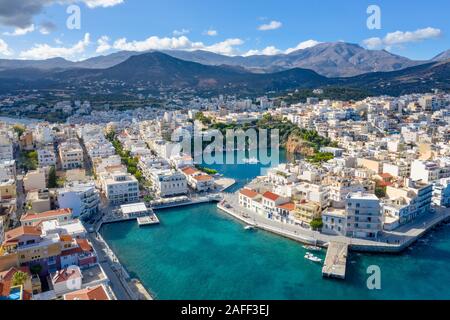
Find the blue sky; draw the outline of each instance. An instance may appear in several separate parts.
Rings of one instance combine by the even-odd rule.
[[[97,55],[111,53],[118,50],[181,49],[187,50],[202,49],[229,55],[270,54],[289,52],[297,48],[303,48],[319,42],[342,41],[355,43],[374,49],[386,49],[394,53],[414,59],[428,59],[450,48],[449,23],[450,2],[446,0],[412,1],[396,0],[343,0],[313,1],[291,0],[145,0],[0,0],[0,58],[24,58],[35,59],[61,56],[74,61]],[[81,30],[70,30],[66,27],[67,7],[75,2],[81,11]],[[369,5],[378,5],[381,10],[381,30],[369,30],[366,25],[368,15],[366,11]],[[4,12],[16,5],[17,11]]]

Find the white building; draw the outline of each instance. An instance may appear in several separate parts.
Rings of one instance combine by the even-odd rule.
[[[450,167],[446,163],[442,163],[437,161],[426,161],[414,160],[411,165],[411,176],[410,176],[413,181],[417,181],[421,180],[425,183],[430,183],[441,179],[450,177]]]
[[[68,170],[78,168],[82,168],[84,165],[84,155],[83,150],[80,144],[75,140],[71,140],[63,143],[59,146],[59,156],[61,160],[61,165],[63,170]]]
[[[434,185],[433,194],[433,203],[438,206],[442,206],[448,208],[450,207],[450,179],[446,178],[448,179],[442,179],[437,183]]]
[[[377,238],[383,228],[382,213],[379,199],[375,195],[361,192],[349,194],[346,199],[346,213],[347,219],[346,234],[348,237],[365,238]]]
[[[42,149],[38,150],[38,159],[39,167],[44,168],[42,167],[55,166],[56,164],[56,157],[55,153],[52,149],[48,148],[44,148],[46,149]]]
[[[160,197],[171,197],[176,196],[183,195],[187,194],[188,190],[187,180],[185,175],[178,171],[172,170],[156,170],[152,172],[152,180],[153,186]]]
[[[88,217],[98,212],[100,203],[100,198],[99,193],[95,186],[95,182],[89,182],[87,183],[75,183],[66,185],[65,188],[59,189],[57,193],[58,195],[58,203],[60,208],[68,208],[72,209],[73,217],[76,218],[86,216]]]
[[[139,183],[137,179],[132,175],[128,173],[116,172],[109,174],[101,177],[101,181],[102,189],[106,197],[111,204],[116,205],[126,203],[131,203],[139,201]]]
[[[0,135],[0,160],[14,160],[13,144],[10,138],[4,135]]]

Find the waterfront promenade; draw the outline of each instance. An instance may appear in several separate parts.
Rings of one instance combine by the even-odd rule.
[[[413,222],[402,226],[395,231],[383,232],[382,236],[375,240],[362,239],[339,236],[328,235],[296,225],[284,223],[267,218],[250,210],[243,208],[239,206],[237,194],[225,194],[224,201],[219,204],[218,208],[244,223],[291,239],[305,244],[314,245],[325,247],[332,242],[338,242],[347,244],[352,251],[365,252],[394,253],[400,253],[411,245],[427,232],[440,223],[450,218],[450,209],[442,208],[436,208],[435,212],[418,218]]]

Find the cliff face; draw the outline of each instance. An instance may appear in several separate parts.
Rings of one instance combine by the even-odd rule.
[[[309,144],[309,143],[294,135],[290,135],[286,144],[286,149],[289,153],[294,154],[300,154],[307,157],[314,156],[315,154],[315,150]]]

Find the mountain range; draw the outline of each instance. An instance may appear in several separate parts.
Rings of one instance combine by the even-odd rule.
[[[224,65],[241,67],[252,73],[272,73],[297,68],[307,68],[327,77],[351,77],[372,72],[380,72],[395,71],[430,62],[441,61],[450,58],[450,50],[442,53],[430,61],[416,61],[390,53],[384,50],[368,50],[356,44],[340,42],[322,43],[309,48],[297,50],[288,54],[240,56],[228,56],[200,50],[194,51],[181,51],[173,50],[159,51],[175,58],[207,65],[216,66]],[[69,61],[62,58],[56,58],[45,60],[14,60],[0,59],[0,71],[22,68],[33,68],[42,70],[59,69],[107,69],[115,66],[134,56],[145,54],[150,52],[121,51],[103,56],[99,56],[76,62]]]
[[[152,52],[143,53],[119,52],[103,58],[99,57],[66,66],[68,61],[60,58],[34,62],[25,61],[19,66],[18,61],[10,60],[9,66],[0,71],[0,91],[5,92],[24,89],[63,89],[69,87],[75,89],[83,87],[92,92],[94,87],[99,85],[113,90],[126,90],[131,87],[145,88],[149,91],[159,92],[162,88],[176,92],[187,89],[200,93],[225,93],[245,95],[255,95],[270,92],[283,92],[287,90],[334,87],[356,88],[372,94],[382,94],[397,95],[418,92],[428,92],[433,89],[450,90],[450,59],[446,59],[448,52],[435,57],[434,61],[420,63],[396,56],[384,51],[369,51],[370,58],[363,49],[355,45],[336,43],[329,45],[319,45],[309,50],[301,50],[285,56],[290,56],[292,65],[303,64],[305,60],[316,61],[316,70],[320,65],[323,70],[337,70],[344,69],[349,70],[357,65],[359,69],[377,70],[383,62],[385,68],[396,70],[361,73],[355,76],[327,77],[311,68],[290,67],[285,58],[282,63],[276,56],[233,57],[225,57],[201,51],[191,52],[176,51],[177,58],[174,53]],[[248,69],[265,63],[273,71],[257,72]],[[228,59],[243,59],[248,62],[245,66],[240,63],[233,64]],[[99,64],[113,64],[109,67],[99,68]],[[209,60],[202,63],[187,60]]]

